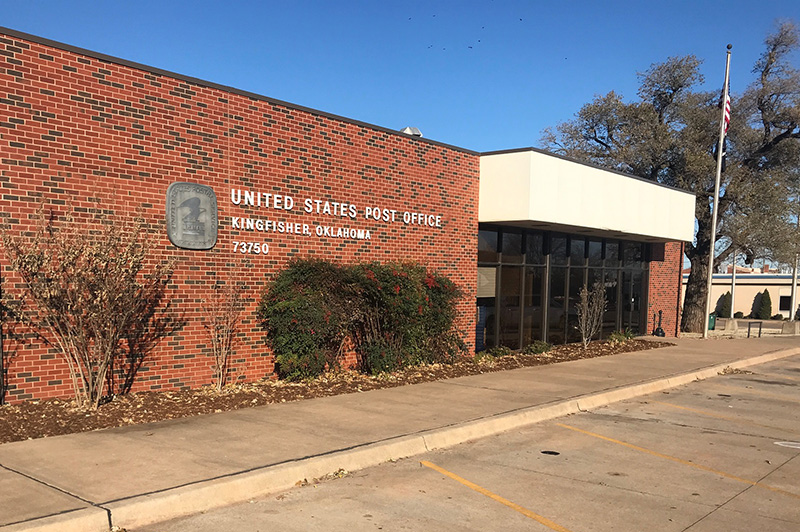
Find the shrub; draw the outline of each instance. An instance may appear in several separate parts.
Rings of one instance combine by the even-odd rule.
[[[467,347],[464,341],[458,332],[453,329],[445,333],[425,339],[425,348],[417,351],[416,356],[410,357],[406,360],[407,365],[440,363],[445,364],[451,364],[459,358],[467,353]]]
[[[718,302],[716,309],[716,313],[718,317],[723,318],[729,318],[731,315],[731,311],[732,295],[730,291],[728,291],[721,296]]]
[[[528,345],[523,348],[522,353],[526,355],[531,355],[544,353],[549,351],[552,347],[552,345],[546,342],[537,340]]]
[[[767,320],[772,316],[772,304],[770,295],[768,289],[765,289],[762,295],[760,303],[757,317],[758,319]]]
[[[356,322],[351,330],[357,344],[366,345],[380,340],[402,353],[404,366],[412,362],[447,362],[463,351],[463,340],[452,330],[456,315],[455,302],[461,295],[455,284],[447,278],[413,263],[392,263],[382,264],[373,262],[350,267],[352,282],[362,301],[362,319]],[[372,372],[368,359],[364,359],[366,371]]]
[[[146,354],[163,338],[183,324],[173,313],[165,294],[172,272],[172,264],[168,262],[147,267],[148,245],[140,222],[126,225],[101,218],[99,228],[85,229],[68,216],[59,228],[41,207],[38,212],[37,228],[35,234],[15,237],[3,232],[3,241],[10,264],[23,280],[22,292],[15,304],[15,316],[33,329],[43,341],[56,348],[67,364],[77,404],[83,408],[97,408],[106,390],[115,394],[114,376],[122,375],[121,391],[127,391]]]
[[[18,320],[13,309],[6,305],[7,298],[5,293],[0,290],[0,405],[5,404],[5,398],[8,387],[8,382],[9,368],[16,357],[20,347],[24,341],[23,334],[17,330]],[[6,339],[13,339],[13,347],[10,347],[8,342],[3,341]],[[2,272],[0,272],[0,279],[2,276]]]
[[[733,317],[737,319],[743,319],[744,317],[744,316],[743,312],[739,311],[738,311],[736,312],[735,312]]]
[[[579,295],[579,303],[576,309],[577,313],[577,327],[580,333],[584,349],[586,349],[590,340],[595,335],[600,332],[602,325],[603,315],[606,309],[606,303],[605,288],[602,282],[595,282],[590,291],[586,286],[581,287]]]
[[[771,317],[772,321],[773,320],[783,321],[785,319],[783,315],[779,313],[772,316]]]
[[[353,302],[354,298],[340,268],[321,260],[297,260],[292,262],[274,278],[269,288],[262,296],[258,312],[267,332],[267,339],[274,352],[278,375],[289,380],[297,380],[319,375],[327,368],[336,365],[351,319],[358,317],[348,312],[348,302]]]
[[[634,333],[629,329],[624,329],[626,330],[614,331],[608,336],[607,341],[612,344],[620,344],[625,343],[629,341],[635,337],[635,333]]]
[[[213,285],[210,297],[203,302],[203,324],[207,340],[211,347],[211,355],[214,359],[213,371],[217,390],[221,391],[226,382],[230,359],[234,351],[236,337],[238,332],[241,319],[241,314],[244,309],[244,303],[242,298],[243,286],[239,284],[235,284],[229,280],[227,283]]]
[[[500,358],[506,356],[510,356],[515,354],[514,350],[508,347],[504,346],[499,346],[495,347],[492,347],[485,352],[490,356],[494,358]]]
[[[345,339],[351,338],[360,357],[362,370],[371,373],[390,371],[410,364],[452,361],[459,354],[464,352],[463,341],[453,328],[456,315],[455,303],[461,295],[455,284],[444,276],[413,263],[370,263],[350,266],[338,265],[325,261],[300,259],[292,262],[278,274],[262,296],[259,313],[267,332],[267,340],[275,354],[279,375],[284,378],[294,379],[318,375],[327,367],[335,366],[341,354]]]
[[[475,353],[473,359],[476,364],[484,364],[493,365],[494,358],[487,351],[483,350]]]
[[[386,372],[391,372],[401,368],[403,364],[403,358],[402,353],[387,342],[382,340],[377,340],[366,344],[361,347],[363,357],[364,357],[366,366],[373,375]]]
[[[496,346],[483,351],[477,352],[474,357],[475,363],[493,366],[495,360],[502,357],[514,355],[515,351],[509,347],[503,346]]]

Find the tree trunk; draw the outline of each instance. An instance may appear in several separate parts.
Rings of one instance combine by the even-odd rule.
[[[684,304],[681,321],[681,331],[686,332],[702,333],[706,323],[707,318],[705,314],[706,308],[708,267],[707,256],[701,256],[701,254],[694,254],[690,257],[691,269],[685,292]]]
[[[712,249],[710,242],[710,220],[705,220],[702,215],[709,218],[708,213],[698,212],[697,220],[698,228],[695,245],[686,247],[686,254],[691,264],[691,269],[686,288],[681,323],[681,332],[702,333],[707,326],[706,303],[708,288],[707,284],[708,276],[708,255]]]

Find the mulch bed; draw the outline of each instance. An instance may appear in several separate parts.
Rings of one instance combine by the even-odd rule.
[[[63,399],[51,399],[0,406],[0,444],[9,442],[145,423],[270,404],[394,387],[478,374],[624,353],[674,345],[670,343],[636,339],[620,344],[593,341],[585,351],[580,343],[556,346],[546,353],[534,355],[513,355],[476,362],[469,358],[451,365],[434,364],[407,368],[401,371],[375,376],[364,375],[349,371],[332,372],[313,380],[295,383],[267,380],[249,384],[228,385],[221,393],[208,386],[201,389],[135,393],[116,397],[93,412],[77,409],[72,401]]]

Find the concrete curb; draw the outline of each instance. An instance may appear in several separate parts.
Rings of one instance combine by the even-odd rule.
[[[266,467],[256,470],[155,493],[100,505],[111,511],[113,524],[126,528],[134,528],[237,503],[289,489],[305,479],[320,478],[341,468],[351,471],[383,463],[393,459],[426,453],[423,438],[414,435],[366,445],[362,447],[311,457],[301,460]]]
[[[672,375],[650,381],[571,398],[541,406],[536,406],[411,435],[403,436],[291,462],[265,466],[258,469],[157,492],[99,504],[95,507],[67,514],[40,519],[3,528],[11,532],[78,532],[108,532],[108,510],[113,525],[131,529],[245,501],[289,489],[304,479],[320,478],[341,468],[351,471],[367,468],[392,460],[414,456],[436,449],[442,449],[536,423],[656,392],[716,376],[727,368],[740,369],[800,354],[800,347],[769,353],[755,357],[712,366],[681,374]]]
[[[0,527],[5,532],[104,532],[109,532],[109,515],[106,510],[96,507],[88,507],[82,509],[58,514],[29,521]]]

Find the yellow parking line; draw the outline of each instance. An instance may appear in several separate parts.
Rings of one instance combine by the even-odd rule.
[[[792,398],[787,395],[776,394],[754,389],[755,388],[744,388],[736,386],[720,384],[715,382],[715,388],[720,388],[739,391],[737,392],[761,396],[768,398],[772,398],[786,402],[796,403],[800,401]]]
[[[789,429],[768,425],[760,424],[752,421],[742,420],[734,417],[721,415],[709,411],[682,406],[662,401],[651,400],[648,402],[666,406],[677,409],[684,410],[705,416],[734,422],[740,424],[772,429],[795,434],[799,433]]]
[[[800,494],[793,493],[782,489],[739,477],[705,466],[691,462],[632,444],[618,440],[568,425],[557,423],[557,426],[587,435],[636,450],[698,469],[716,474],[720,476],[746,484],[786,495],[795,498],[800,499]]]
[[[555,531],[562,532],[570,532],[569,530],[557,524],[550,520],[512,502],[500,496],[434,464],[427,461],[421,461],[420,464],[434,470],[460,483],[465,486],[486,496],[526,516]]]
[[[781,374],[771,373],[764,373],[760,372],[755,374],[757,376],[762,376],[772,378],[779,380],[782,379],[786,379],[796,381],[800,381],[800,377],[793,376]]]

